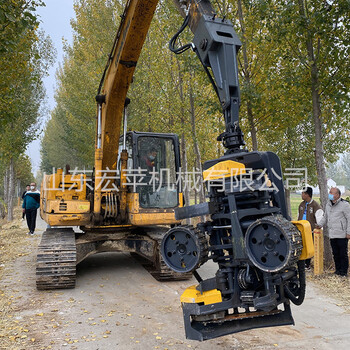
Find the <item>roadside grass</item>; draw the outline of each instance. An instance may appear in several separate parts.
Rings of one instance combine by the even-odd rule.
[[[307,280],[313,282],[319,289],[323,293],[335,300],[337,306],[343,307],[347,313],[350,313],[350,277],[343,277],[335,275],[332,270],[328,269],[321,275],[315,276],[311,273],[307,275]]]
[[[4,270],[18,257],[24,255],[25,237],[25,229],[21,227],[21,208],[16,208],[14,213],[15,219],[11,223],[7,223],[4,219],[0,221],[0,282],[4,276]],[[16,332],[20,327],[17,321],[13,319],[13,314],[15,311],[12,306],[11,296],[8,293],[8,291],[0,288],[0,349],[8,349],[10,350],[22,348],[23,344],[21,338],[20,331]]]

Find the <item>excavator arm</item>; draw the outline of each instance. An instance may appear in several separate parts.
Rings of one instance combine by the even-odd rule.
[[[98,105],[102,107],[100,120],[101,126],[96,145],[102,150],[102,169],[116,169],[117,156],[120,132],[125,99],[132,80],[136,65],[138,60],[158,2],[158,0],[129,0],[125,8],[124,12],[121,16],[122,20],[115,39],[112,50],[109,56],[105,73],[101,82],[96,99],[98,103]],[[99,138],[102,142],[98,145]]]
[[[113,47],[109,56],[105,71],[102,78],[96,98],[97,104],[97,134],[95,146],[95,179],[94,202],[94,212],[95,222],[100,221],[101,203],[101,191],[102,171],[109,169],[115,172],[117,165],[119,139],[126,96],[132,80],[136,65],[138,60],[158,2],[158,0],[129,0],[121,17],[122,19],[114,41]],[[123,207],[127,204],[122,203]]]
[[[234,152],[238,152],[244,144],[243,135],[239,126],[239,114],[240,96],[238,74],[237,54],[241,44],[231,22],[225,19],[218,18],[209,0],[174,0],[175,3],[188,26],[194,34],[193,41],[191,47],[197,55],[211,81],[219,99],[221,104],[225,121],[225,132],[218,136],[218,140],[222,140],[225,147],[228,153]]]

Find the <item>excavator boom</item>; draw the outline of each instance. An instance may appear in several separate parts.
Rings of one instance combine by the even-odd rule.
[[[105,97],[96,97],[102,106],[101,127],[101,143],[100,147],[102,152],[102,169],[116,169],[116,164],[118,156],[118,151],[119,139],[123,117],[124,103],[129,88],[131,84],[134,72],[147,34],[158,2],[158,0],[129,0],[126,5],[124,12],[121,16],[122,20],[116,35],[113,47],[109,56],[105,72],[97,94]]]

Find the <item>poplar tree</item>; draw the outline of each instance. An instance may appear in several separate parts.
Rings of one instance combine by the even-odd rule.
[[[35,13],[36,7],[44,4],[40,1],[28,1],[15,0],[0,4],[0,50],[1,54],[0,67],[0,124],[1,128],[0,141],[0,171],[2,179],[4,201],[7,208],[8,222],[13,219],[13,199],[15,192],[16,160],[23,154],[28,144],[38,137],[38,127],[42,111],[42,105],[45,95],[42,79],[47,73],[48,68],[52,62],[54,55],[50,39],[37,29],[38,25],[38,19]]]

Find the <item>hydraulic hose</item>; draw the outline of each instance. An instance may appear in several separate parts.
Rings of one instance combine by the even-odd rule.
[[[304,260],[300,260],[297,262],[299,278],[300,286],[298,289],[298,295],[296,295],[289,289],[288,284],[284,285],[284,290],[287,297],[296,305],[301,305],[303,302],[305,298],[306,290],[306,281],[305,266],[305,262]]]
[[[187,15],[185,18],[183,23],[181,27],[180,28],[170,40],[169,45],[169,49],[176,54],[180,54],[192,47],[192,44],[190,43],[182,46],[178,48],[175,47],[176,41],[181,33],[182,33],[188,24],[189,20],[189,16]]]

